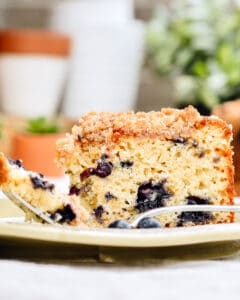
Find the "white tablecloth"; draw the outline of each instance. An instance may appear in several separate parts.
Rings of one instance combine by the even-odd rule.
[[[164,300],[168,299],[187,300],[220,299],[227,300],[240,299],[240,256],[233,257],[235,258],[221,260],[184,262],[170,262],[164,261],[157,265],[131,267],[107,265],[84,265],[69,266],[46,264],[39,264],[16,261],[0,260],[0,300],[48,300],[52,299],[56,300],[79,299],[116,300],[130,299],[145,300]]]

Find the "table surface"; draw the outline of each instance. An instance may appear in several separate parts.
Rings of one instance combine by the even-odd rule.
[[[4,260],[0,260],[0,300],[14,300],[19,299],[30,300],[34,299],[45,300],[51,299],[62,300],[77,298],[78,299],[118,300],[127,299],[150,300],[161,299],[225,299],[239,299],[240,289],[239,275],[240,273],[240,256],[229,259],[211,261],[206,260],[202,261],[184,262],[163,261],[156,265],[134,266],[90,265],[78,264],[73,266],[46,264],[38,264],[26,262]]]
[[[74,296],[78,299],[116,300],[125,299],[150,300],[173,299],[184,300],[188,298],[196,300],[211,299],[240,299],[240,251],[230,257],[222,259],[198,259],[185,261],[163,259],[151,264],[141,263],[137,265],[120,265],[97,263],[74,263],[66,264],[66,262],[54,263],[44,260],[39,263],[2,258],[0,248],[0,300],[51,300],[73,299]],[[62,187],[63,181],[60,182]]]

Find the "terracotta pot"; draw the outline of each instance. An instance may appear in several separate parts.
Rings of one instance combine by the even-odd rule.
[[[24,117],[34,118],[40,116],[50,116],[55,114],[59,105],[66,79],[71,48],[71,40],[67,35],[39,30],[15,29],[9,29],[7,30],[0,30],[0,88],[1,107],[4,112],[11,115],[16,115]]]
[[[233,145],[234,155],[233,157],[235,169],[235,188],[237,195],[240,195],[240,100],[235,100],[237,101],[233,101],[227,102],[221,105],[214,108],[212,112],[212,114],[217,116],[221,118],[233,126]]]
[[[63,171],[58,169],[55,164],[54,161],[56,145],[56,140],[59,138],[64,136],[64,134],[33,134],[17,133],[13,136],[12,147],[12,155],[11,155],[13,159],[21,159],[26,169],[38,172],[50,177],[57,177],[63,175]]]

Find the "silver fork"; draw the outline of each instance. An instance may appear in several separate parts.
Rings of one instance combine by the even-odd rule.
[[[29,212],[41,220],[49,224],[58,224],[57,222],[53,220],[47,212],[43,212],[40,208],[37,208],[33,206],[32,205],[17,194],[3,191],[3,192],[7,197],[10,200],[19,207],[27,214],[29,214]]]
[[[153,209],[138,215],[130,224],[132,227],[136,227],[141,219],[148,217],[155,217],[164,214],[178,212],[176,213],[185,212],[240,212],[240,205],[186,205],[180,206],[172,206],[164,207]],[[6,196],[26,213],[30,213],[33,214],[46,223],[51,224],[60,224],[60,223],[52,219],[48,213],[44,212],[40,209],[33,206],[21,197],[15,193],[3,192]],[[240,199],[236,197],[235,202],[238,204],[240,204]]]
[[[240,206],[236,205],[187,205],[183,205],[181,206],[175,206],[163,207],[150,210],[139,215],[131,222],[131,227],[136,227],[140,221],[144,218],[149,217],[154,217],[168,213],[172,213],[177,212],[177,213],[186,212],[240,212]]]

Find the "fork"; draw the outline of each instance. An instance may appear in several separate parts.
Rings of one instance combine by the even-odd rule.
[[[155,217],[164,214],[178,212],[176,213],[187,212],[240,212],[240,205],[207,205],[203,204],[205,205],[186,205],[176,206],[162,207],[150,210],[139,215],[131,222],[131,226],[133,227],[137,227],[138,223],[144,218],[149,217]]]
[[[39,208],[37,208],[33,206],[28,202],[22,198],[22,197],[15,193],[2,191],[5,195],[10,200],[19,207],[27,214],[31,213],[32,214],[37,218],[35,220],[39,222],[44,222],[50,224],[59,224],[59,223],[51,218],[49,213],[45,212],[44,212]]]
[[[178,212],[176,213],[185,212],[240,212],[240,205],[207,205],[190,205],[174,206],[162,207],[150,210],[138,215],[130,224],[132,228],[137,227],[138,223],[144,218],[149,217],[155,217],[164,214]],[[3,191],[4,194],[13,202],[22,209],[25,213],[29,214],[29,212],[37,217],[36,221],[39,221],[54,225],[60,225],[59,221],[51,219],[50,213],[44,212],[40,209],[33,206],[17,194]],[[235,202],[240,203],[240,198],[236,198]]]

